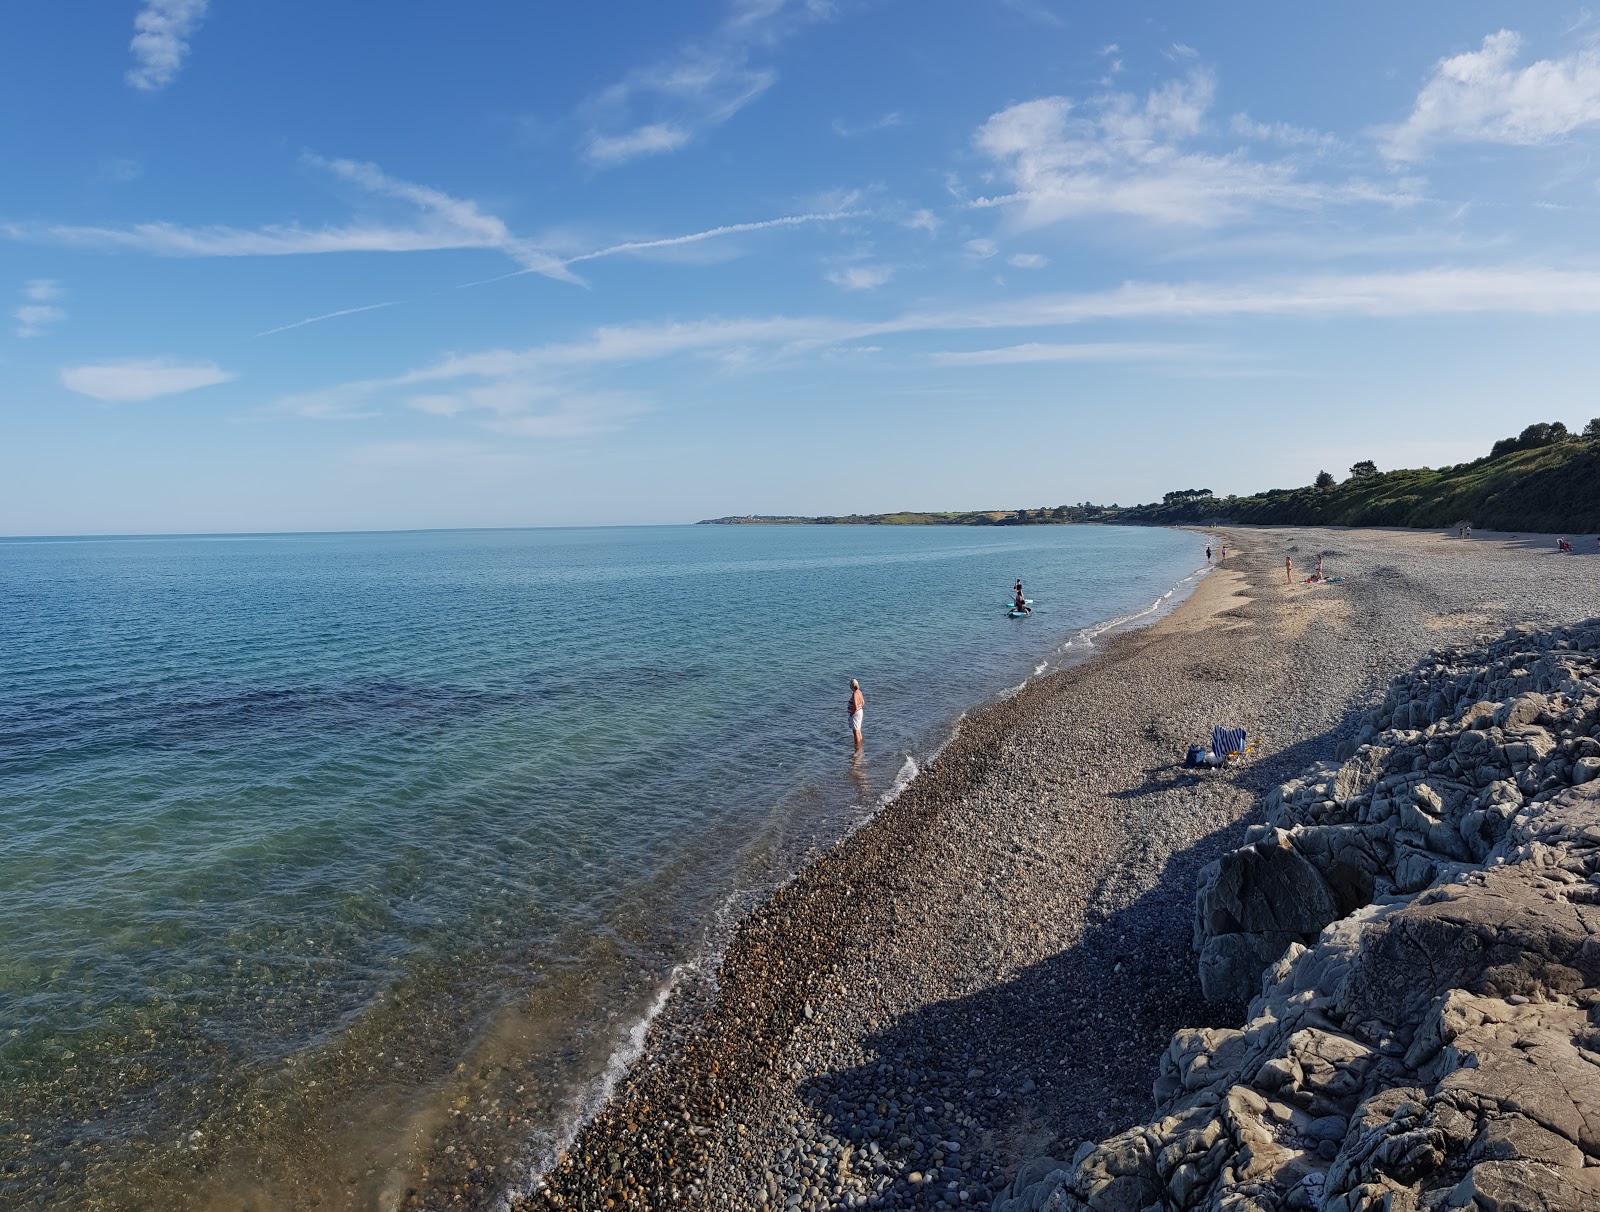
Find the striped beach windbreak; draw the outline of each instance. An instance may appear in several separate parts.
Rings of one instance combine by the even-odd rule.
[[[1231,753],[1243,753],[1246,739],[1246,730],[1242,728],[1225,728],[1219,725],[1214,728],[1212,742],[1212,751],[1220,757]]]

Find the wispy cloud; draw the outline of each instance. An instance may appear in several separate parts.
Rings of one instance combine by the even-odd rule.
[[[26,339],[43,336],[67,318],[66,310],[59,305],[64,293],[56,279],[35,279],[26,283],[23,289],[23,303],[13,313],[17,325],[15,331],[17,337]]]
[[[400,202],[420,213],[421,221],[405,225],[372,221],[311,229],[293,223],[245,229],[221,225],[194,227],[158,222],[116,227],[0,222],[0,236],[21,242],[140,252],[173,257],[234,257],[302,255],[357,252],[411,252],[456,249],[486,249],[501,252],[520,267],[510,272],[465,284],[481,285],[529,273],[583,285],[570,266],[613,256],[644,255],[739,235],[856,218],[864,213],[854,207],[855,195],[841,196],[842,207],[717,226],[685,234],[620,242],[564,256],[544,243],[516,235],[505,222],[473,201],[394,177],[372,163],[307,155],[303,161],[374,198]],[[262,336],[339,316],[394,305],[382,303],[321,314],[255,335]]]
[[[103,159],[98,166],[98,175],[101,180],[114,184],[126,184],[136,180],[143,175],[143,166],[135,159],[124,157]]]
[[[314,324],[327,320],[360,313],[387,308],[396,304],[392,301],[342,309],[306,318],[256,333],[254,337],[264,337]]]
[[[1409,117],[1400,124],[1379,130],[1380,148],[1391,161],[1412,161],[1423,157],[1437,144],[1480,142],[1519,145],[1545,144],[1600,120],[1600,49],[1591,43],[1563,58],[1539,60],[1519,69],[1514,66],[1523,42],[1519,33],[1504,29],[1485,37],[1480,49],[1441,59],[1419,93]]]
[[[849,123],[842,119],[835,119],[832,124],[832,128],[836,134],[843,138],[853,138],[905,125],[905,120],[899,112],[888,112],[875,119],[860,123]]]
[[[1314,150],[1330,150],[1339,146],[1339,139],[1332,134],[1280,121],[1270,123],[1258,122],[1245,113],[1237,113],[1230,119],[1229,128],[1232,133],[1255,142],[1265,142],[1291,148],[1304,148]]]
[[[609,369],[685,356],[702,358],[725,367],[757,367],[917,334],[1063,328],[1096,321],[1180,321],[1246,317],[1421,316],[1464,314],[1600,315],[1600,272],[1529,267],[1462,269],[1448,267],[1408,273],[1325,275],[1234,283],[1132,283],[1103,292],[1040,294],[967,308],[907,312],[877,320],[849,320],[826,316],[779,316],[601,327],[574,341],[451,355],[389,378],[352,382],[280,399],[279,410],[321,418],[371,416],[392,405],[468,420],[502,432],[559,437],[617,427],[646,404],[637,397],[611,394],[589,381]],[[1036,344],[950,354],[953,364],[1198,357],[1203,347],[1170,343]]]
[[[109,403],[138,402],[230,381],[237,376],[210,362],[179,362],[169,358],[112,361],[62,368],[60,375],[63,385],[72,391]]]
[[[644,125],[617,135],[592,134],[587,149],[588,158],[599,164],[614,164],[645,155],[654,155],[674,151],[686,145],[692,138],[692,131],[687,127],[665,122],[657,122]]]
[[[829,282],[846,290],[855,291],[865,291],[875,289],[891,280],[894,271],[889,267],[881,265],[850,265],[830,271],[825,275]]]
[[[1221,154],[1193,146],[1203,136],[1216,88],[1211,72],[1199,67],[1139,97],[1129,93],[1105,93],[1081,103],[1059,96],[1024,102],[994,114],[977,132],[976,147],[992,159],[1014,192],[975,200],[976,207],[1012,207],[1018,228],[1027,229],[1086,215],[1124,215],[1167,225],[1211,227],[1248,216],[1265,207],[1311,210],[1332,203],[1377,202],[1396,206],[1416,200],[1404,185],[1376,185],[1358,180],[1330,184],[1304,178],[1292,160],[1262,161],[1236,149]]]
[[[207,10],[209,0],[149,0],[135,18],[136,33],[130,44],[136,66],[126,73],[126,82],[133,87],[145,91],[159,91],[175,78],[189,49],[188,40],[198,27]]]
[[[1210,355],[1215,351],[1209,346],[1193,344],[1149,342],[1107,342],[1103,343],[1030,343],[1001,348],[966,351],[941,351],[932,355],[932,360],[939,365],[974,366],[1071,362],[1107,362],[1168,360]]]
[[[722,225],[692,233],[669,237],[624,242],[568,257],[562,263],[567,266],[610,256],[641,253],[684,246],[733,235],[818,223],[835,222],[855,217],[860,213],[849,210],[835,211],[782,216],[764,220]]]
[[[1007,258],[1007,263],[1015,268],[1028,269],[1040,269],[1048,266],[1048,259],[1041,254],[1031,253],[1017,253]]]
[[[728,120],[774,85],[779,73],[766,61],[780,43],[803,27],[831,17],[834,9],[828,0],[734,0],[721,24],[705,38],[686,44],[656,63],[637,69],[588,100],[579,112],[586,128],[582,150],[587,161],[602,168],[640,157],[677,151],[706,131]]]
[[[359,252],[409,252],[450,249],[486,249],[501,252],[526,270],[566,281],[579,281],[556,256],[515,235],[501,219],[483,211],[477,203],[393,177],[375,165],[358,161],[307,156],[305,162],[360,190],[370,198],[397,201],[417,212],[418,218],[406,224],[370,220],[339,226],[308,228],[295,224],[271,224],[250,230],[224,225],[193,227],[158,221],[122,227],[0,222],[0,234],[17,241],[114,250],[122,249],[176,257],[233,257],[302,255]]]
[[[1000,0],[1003,6],[1019,13],[1026,17],[1043,25],[1058,29],[1066,27],[1066,20],[1038,0]]]

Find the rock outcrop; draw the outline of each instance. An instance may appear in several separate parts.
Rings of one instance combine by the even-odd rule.
[[[1247,844],[1204,871],[1197,896],[1195,938],[1204,986],[1213,997],[1253,996],[1244,1028],[1180,1031],[1161,1060],[1155,1121],[1079,1148],[1069,1164],[1043,1158],[1024,1168],[994,1212],[1278,1212],[1409,1212],[1600,1209],[1600,780],[1600,623],[1536,635],[1517,631],[1484,650],[1446,652],[1397,682],[1365,721],[1348,761],[1319,767],[1273,792]]]

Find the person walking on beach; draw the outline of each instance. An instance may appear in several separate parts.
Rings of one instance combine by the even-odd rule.
[[[1292,589],[1293,581],[1292,557],[1286,555],[1286,582]]]
[[[1213,549],[1209,544],[1206,549],[1206,553],[1208,564],[1212,562],[1213,558]]]
[[[861,749],[863,742],[862,729],[864,713],[864,699],[857,680],[851,679],[851,693],[848,706],[849,721],[853,733],[854,745],[857,750]]]

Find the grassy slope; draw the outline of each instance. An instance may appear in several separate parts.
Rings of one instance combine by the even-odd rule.
[[[1399,470],[1364,479],[1351,479],[1330,489],[1277,490],[1252,496],[1166,506],[1142,506],[1125,512],[1121,520],[1163,523],[1225,517],[1240,523],[1317,524],[1365,526],[1451,527],[1461,522],[1492,530],[1581,533],[1600,531],[1600,441],[1571,441],[1447,468]]]
[[[1600,440],[1574,440],[1440,469],[1404,469],[1362,479],[1352,478],[1329,489],[1276,490],[1246,497],[1207,498],[1168,505],[1148,505],[1116,510],[1067,508],[1067,520],[1175,525],[1221,518],[1244,524],[1291,524],[1448,528],[1464,522],[1483,529],[1559,533],[1600,533]],[[925,513],[909,512],[810,518],[792,517],[724,518],[717,522],[781,524],[979,525],[1016,524],[1014,515],[1001,511]]]

